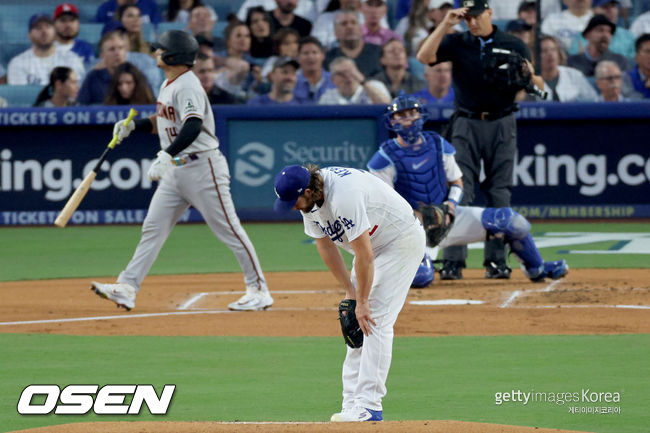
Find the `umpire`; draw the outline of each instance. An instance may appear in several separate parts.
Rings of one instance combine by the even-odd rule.
[[[462,171],[465,192],[462,204],[467,205],[473,202],[482,162],[486,177],[480,187],[487,199],[487,207],[509,207],[510,203],[516,145],[516,122],[514,112],[519,109],[515,101],[516,93],[525,86],[511,78],[515,61],[508,63],[508,59],[520,61],[518,67],[531,83],[543,88],[543,78],[534,75],[528,48],[521,40],[502,31],[492,24],[492,12],[486,0],[462,0],[462,8],[450,10],[442,22],[427,38],[417,52],[417,58],[420,62],[431,65],[451,60],[456,109],[448,127],[447,137],[456,149],[456,160]],[[486,278],[509,278],[511,269],[507,267],[505,244],[501,238],[486,239],[485,256]],[[444,248],[441,279],[461,279],[467,253],[467,246]],[[464,20],[469,30],[462,33],[448,34],[451,28]]]

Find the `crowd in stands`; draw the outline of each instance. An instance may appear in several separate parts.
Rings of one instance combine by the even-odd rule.
[[[459,0],[374,0],[244,0],[236,13],[220,17],[209,0],[140,0],[108,0],[98,6],[94,21],[103,25],[101,39],[95,45],[78,38],[82,23],[77,5],[63,2],[47,14],[37,10],[25,24],[30,47],[0,65],[0,84],[43,86],[33,105],[44,107],[103,104],[110,105],[153,104],[164,78],[156,63],[150,44],[163,27],[162,22],[195,35],[201,50],[194,69],[213,104],[283,105],[319,104],[323,105],[386,104],[400,92],[414,95],[425,103],[454,102],[452,64],[422,65],[414,58],[421,43],[451,8],[458,7]],[[541,49],[538,68],[548,91],[547,101],[580,102],[650,100],[650,10],[633,15],[631,0],[542,0],[541,17],[537,17],[535,1],[491,0],[494,24],[522,39],[533,53],[536,23],[540,22]],[[522,92],[518,100],[534,100],[538,98]],[[457,26],[450,31],[461,32],[464,28]],[[7,104],[0,97],[0,108]]]

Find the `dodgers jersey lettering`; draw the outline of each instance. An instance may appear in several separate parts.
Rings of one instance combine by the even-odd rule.
[[[353,254],[349,243],[367,231],[372,232],[370,239],[374,253],[401,236],[403,231],[414,224],[414,216],[410,205],[388,185],[377,177],[363,170],[339,167],[328,167],[320,170],[324,183],[325,200],[322,207],[315,206],[310,213],[301,212],[304,222],[305,232],[309,237],[318,238],[328,237],[339,247]]]
[[[203,122],[201,131],[198,136],[182,153],[196,153],[218,148],[220,144],[214,133],[215,129],[214,116],[207,95],[201,85],[199,80],[192,71],[188,70],[171,81],[166,80],[162,83],[157,101],[157,127],[161,148],[166,151],[178,134],[185,120],[191,117],[198,117]]]

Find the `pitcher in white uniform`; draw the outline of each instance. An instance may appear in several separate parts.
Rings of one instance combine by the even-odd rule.
[[[343,392],[342,411],[331,416],[331,421],[379,421],[383,419],[382,400],[386,393],[386,381],[392,357],[393,328],[425,250],[425,236],[421,225],[408,202],[382,180],[363,170],[339,167],[318,168],[312,165],[305,167],[294,165],[284,168],[275,178],[275,191],[278,197],[274,207],[276,211],[300,210],[303,218],[305,233],[315,239],[319,253],[325,264],[345,290],[347,299],[356,299],[356,315],[364,334],[363,347],[355,349],[348,347],[342,371]],[[353,268],[350,275],[337,246],[354,255]]]
[[[92,283],[91,289],[101,296],[128,310],[134,308],[136,295],[174,225],[190,205],[199,211],[214,234],[232,250],[244,274],[246,294],[228,307],[233,310],[259,310],[267,308],[273,304],[255,249],[241,225],[230,194],[230,175],[226,159],[219,150],[219,142],[215,135],[214,116],[207,96],[198,79],[191,70],[198,51],[198,43],[191,34],[178,30],[171,30],[163,33],[154,45],[158,66],[165,72],[166,79],[161,86],[157,102],[157,114],[125,124],[124,119],[115,124],[114,131],[120,142],[134,130],[158,133],[161,149],[148,172],[149,179],[160,182],[152,198],[142,230],[142,236],[132,259],[114,284]]]

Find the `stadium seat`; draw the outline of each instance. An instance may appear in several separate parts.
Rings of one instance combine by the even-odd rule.
[[[228,14],[231,13],[236,14],[241,6],[245,0],[206,0],[202,3],[212,6],[217,14],[219,22],[226,22]]]
[[[224,31],[228,24],[228,22],[226,21],[221,21],[221,20],[216,22],[212,32],[213,36],[221,38],[224,38]]]
[[[86,41],[94,45],[98,43],[101,38],[102,29],[104,25],[101,23],[81,23],[78,38]]]
[[[161,35],[163,33],[168,30],[185,30],[187,26],[185,23],[173,22],[162,22],[157,25],[156,30],[157,35]]]
[[[23,41],[19,42],[7,42],[2,44],[1,56],[0,60],[4,65],[8,66],[10,60],[17,55],[30,48],[31,43],[23,37]]]
[[[142,33],[145,40],[146,41],[150,42],[154,42],[156,38],[155,25],[151,23],[143,23],[142,26]]]
[[[9,107],[31,107],[34,103],[38,94],[44,86],[38,85],[0,85],[0,96],[7,100]]]

